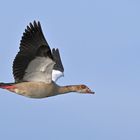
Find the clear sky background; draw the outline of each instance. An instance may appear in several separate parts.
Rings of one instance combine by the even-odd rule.
[[[53,0],[29,0],[20,1],[18,0],[7,1],[9,0],[4,0],[0,2],[0,54],[0,81],[5,82],[13,82],[14,80],[12,74],[12,62],[18,50],[20,40],[23,32],[28,23],[38,19],[41,22],[44,33],[51,47],[59,48],[65,69],[65,77],[59,80],[58,84],[62,85],[73,84],[80,84],[82,83],[87,85],[97,93],[94,95],[84,95],[76,93],[72,93],[43,99],[40,100],[28,98],[14,94],[4,90],[0,90],[0,140],[7,140],[74,140],[140,140],[140,0],[68,0],[70,1],[62,0],[57,1]]]

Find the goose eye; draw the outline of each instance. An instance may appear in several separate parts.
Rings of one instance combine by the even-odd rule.
[[[81,88],[84,89],[87,87],[85,85],[81,85]]]

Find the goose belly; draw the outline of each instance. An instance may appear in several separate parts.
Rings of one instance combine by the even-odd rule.
[[[48,84],[41,82],[23,82],[25,83],[20,83],[15,85],[16,88],[15,88],[13,92],[17,93],[17,94],[32,98],[43,98],[51,96],[54,96],[55,94],[55,88],[53,84]]]

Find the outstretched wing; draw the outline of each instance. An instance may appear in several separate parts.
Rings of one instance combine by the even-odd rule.
[[[16,82],[27,81],[40,81],[44,82],[49,83],[52,81],[52,70],[55,64],[55,62],[53,59],[53,57],[49,46],[43,34],[41,27],[40,22],[38,22],[34,21],[33,24],[31,22],[30,24],[25,30],[25,31],[23,34],[20,44],[20,50],[16,56],[13,63],[13,74]]]
[[[55,64],[53,68],[52,75],[52,80],[56,82],[60,77],[64,76],[64,69],[61,59],[60,54],[58,49],[54,49],[53,47],[52,52],[52,53],[55,63]]]

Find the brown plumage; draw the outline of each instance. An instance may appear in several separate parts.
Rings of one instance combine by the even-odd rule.
[[[0,83],[0,88],[6,89],[17,94],[32,98],[43,98],[51,96],[53,96],[70,92],[89,93],[94,94],[87,86],[83,85],[78,85],[60,86],[55,83],[57,79],[63,76],[64,69],[63,66],[60,56],[59,50],[53,48],[51,52],[51,50],[43,34],[40,22],[33,21],[35,22],[29,24],[25,30],[25,31],[20,42],[20,49],[14,60],[13,65],[13,73],[15,81],[15,83]]]

